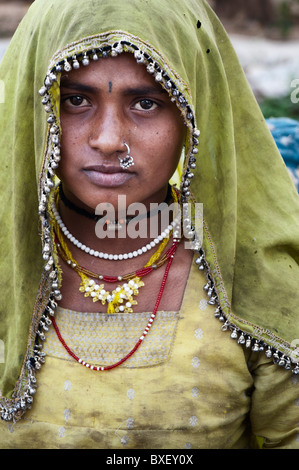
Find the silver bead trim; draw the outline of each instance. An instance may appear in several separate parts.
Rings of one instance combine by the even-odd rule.
[[[207,282],[203,288],[207,295],[208,299],[208,304],[217,306],[213,315],[222,323],[221,330],[230,332],[230,337],[234,340],[236,340],[238,344],[243,345],[245,348],[250,349],[254,352],[262,352],[264,351],[267,358],[272,358],[273,362],[279,366],[287,370],[291,370],[294,375],[299,375],[299,363],[295,364],[289,356],[285,355],[277,349],[270,345],[268,345],[262,340],[255,339],[248,333],[243,331],[228,321],[220,305],[217,293],[211,275],[207,272]],[[198,251],[198,255],[195,260],[195,263],[200,271],[208,271],[208,266],[202,248]]]

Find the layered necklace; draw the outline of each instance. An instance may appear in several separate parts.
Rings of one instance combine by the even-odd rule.
[[[85,297],[89,298],[94,302],[100,301],[104,306],[107,302],[107,313],[133,313],[132,307],[138,303],[134,298],[139,294],[139,289],[144,286],[143,278],[160,267],[171,258],[175,249],[175,238],[171,247],[163,254],[163,252],[169,241],[173,230],[173,226],[178,225],[179,219],[175,219],[152,243],[147,245],[140,249],[128,254],[112,255],[105,256],[106,254],[101,252],[102,256],[98,256],[98,252],[83,245],[68,231],[59,214],[57,208],[59,201],[59,191],[56,191],[55,200],[52,205],[53,221],[56,247],[61,258],[73,269],[77,272],[81,279],[79,290]],[[66,242],[65,238],[90,255],[107,259],[125,259],[142,254],[159,244],[158,248],[148,261],[142,268],[130,273],[114,276],[109,276],[94,272],[80,265],[74,258]],[[111,292],[105,288],[103,282],[110,283],[116,283],[120,281],[126,281],[121,285],[119,285]],[[176,203],[178,200],[177,192],[173,190],[173,198]]]
[[[173,238],[172,246],[163,254],[165,248],[169,241],[174,224],[171,224],[164,236],[160,236],[158,240],[161,244],[144,267],[136,271],[119,276],[108,276],[101,274],[95,273],[79,265],[73,257],[64,238],[63,234],[72,242],[76,245],[77,240],[72,235],[67,236],[63,230],[65,226],[62,221],[57,210],[59,199],[59,192],[56,191],[55,201],[52,206],[52,219],[54,231],[55,243],[59,254],[64,261],[77,272],[81,279],[80,290],[85,297],[89,297],[95,302],[100,300],[103,305],[107,302],[108,306],[107,311],[108,314],[121,312],[128,313],[132,312],[132,306],[138,303],[132,298],[139,293],[139,288],[145,285],[141,279],[167,262],[165,270],[153,312],[142,334],[135,345],[126,356],[114,364],[106,366],[92,365],[76,355],[68,346],[62,337],[54,317],[52,321],[56,333],[59,340],[70,356],[80,364],[92,370],[99,371],[103,371],[110,370],[119,366],[129,359],[137,350],[140,346],[148,333],[156,316],[165,287],[169,272],[178,246],[180,242],[180,238]],[[111,293],[104,288],[104,284],[98,283],[98,280],[113,283],[123,280],[127,281],[122,286],[120,285],[114,290]],[[173,190],[174,201],[178,201],[178,194]],[[87,253],[94,256],[93,250],[88,249]]]
[[[61,343],[70,356],[74,359],[80,364],[85,367],[95,371],[107,371],[115,368],[119,366],[129,359],[137,350],[141,345],[148,333],[155,319],[159,306],[165,287],[167,279],[170,269],[179,241],[174,241],[174,248],[173,252],[168,261],[163,278],[156,302],[153,311],[149,320],[142,334],[139,338],[135,345],[122,359],[115,363],[107,366],[102,366],[90,364],[82,358],[78,357],[68,346],[65,342],[60,332],[54,317],[53,316],[52,322],[58,338]]]
[[[63,222],[57,209],[61,191],[60,187],[56,189],[55,198],[57,203],[53,202],[52,207],[52,212],[55,220],[58,224],[61,231],[66,238],[79,249],[97,258],[112,260],[114,261],[130,259],[139,256],[157,246],[163,239],[169,238],[169,235],[172,230],[181,223],[180,216],[176,218],[170,223],[166,229],[161,232],[161,234],[149,243],[138,249],[131,252],[118,254],[105,253],[91,248],[87,246],[78,240],[71,234]],[[178,200],[178,193],[173,187],[171,189],[173,199],[177,204]],[[89,218],[87,211],[80,212],[78,207],[76,211]],[[72,203],[74,209],[75,205]],[[149,215],[150,211],[146,214]]]

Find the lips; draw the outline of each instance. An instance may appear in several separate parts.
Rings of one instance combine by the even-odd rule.
[[[110,165],[97,164],[95,165],[91,165],[84,168],[83,169],[84,174],[87,176],[92,183],[98,186],[105,187],[116,187],[120,186],[124,184],[133,177],[134,173],[127,170],[124,170],[118,166]]]
[[[93,171],[107,174],[120,173],[124,172],[124,170],[118,166],[108,165],[100,165],[96,164],[98,165],[87,166],[89,167],[84,168],[84,171]]]

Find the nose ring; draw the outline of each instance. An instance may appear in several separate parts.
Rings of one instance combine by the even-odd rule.
[[[119,155],[118,158],[120,162],[120,165],[122,169],[127,169],[134,165],[134,161],[133,157],[130,154],[130,148],[128,144],[124,141],[124,145],[126,146],[127,150],[127,155],[123,158],[122,159]]]

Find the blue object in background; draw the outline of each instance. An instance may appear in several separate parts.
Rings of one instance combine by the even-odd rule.
[[[0,38],[0,61],[1,61],[8,46],[10,41],[10,39],[4,39]]]
[[[278,148],[284,160],[293,181],[299,194],[299,122],[293,119],[287,118],[268,118],[266,121]]]

